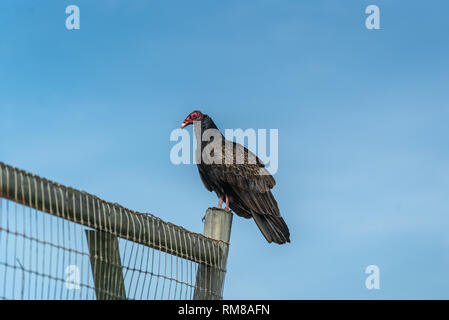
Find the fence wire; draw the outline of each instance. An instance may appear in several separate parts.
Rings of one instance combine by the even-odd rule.
[[[0,162],[0,299],[222,299],[223,283],[215,283],[224,279],[228,243],[213,240],[166,222],[154,216],[131,211],[116,204],[107,202],[87,193],[63,186],[7,165]]]

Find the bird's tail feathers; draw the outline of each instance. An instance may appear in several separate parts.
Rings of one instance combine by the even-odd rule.
[[[282,217],[269,215],[253,214],[253,217],[258,227],[266,239],[269,243],[274,242],[278,244],[283,244],[290,241],[290,233],[288,228],[285,222]]]

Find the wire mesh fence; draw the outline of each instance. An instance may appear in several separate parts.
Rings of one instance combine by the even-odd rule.
[[[152,215],[139,213],[105,201],[87,193],[63,186],[7,165],[0,162],[0,299],[222,299],[228,243],[211,239],[162,220]]]

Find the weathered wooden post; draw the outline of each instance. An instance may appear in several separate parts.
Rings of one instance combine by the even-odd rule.
[[[225,249],[220,260],[219,268],[216,268],[202,264],[199,265],[197,273],[195,290],[194,295],[194,300],[216,300],[220,299],[223,291],[224,280],[228,254],[228,246],[225,246]],[[232,212],[216,208],[209,208],[206,212],[203,234],[207,237],[229,243],[232,223]]]
[[[97,300],[115,300],[126,299],[126,295],[119,250],[117,237],[105,232],[93,230],[85,230],[89,249],[92,272]]]

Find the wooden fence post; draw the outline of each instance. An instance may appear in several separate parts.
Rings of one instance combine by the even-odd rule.
[[[93,230],[85,230],[89,249],[92,272],[97,300],[117,300],[126,299],[125,287],[119,250],[117,237],[105,232]]]
[[[194,300],[216,300],[220,299],[223,291],[224,282],[228,253],[228,246],[223,253],[219,269],[208,266],[203,264],[199,264],[197,273],[195,290],[194,295]],[[207,237],[229,243],[232,223],[232,212],[216,208],[209,208],[206,212],[203,235]]]

